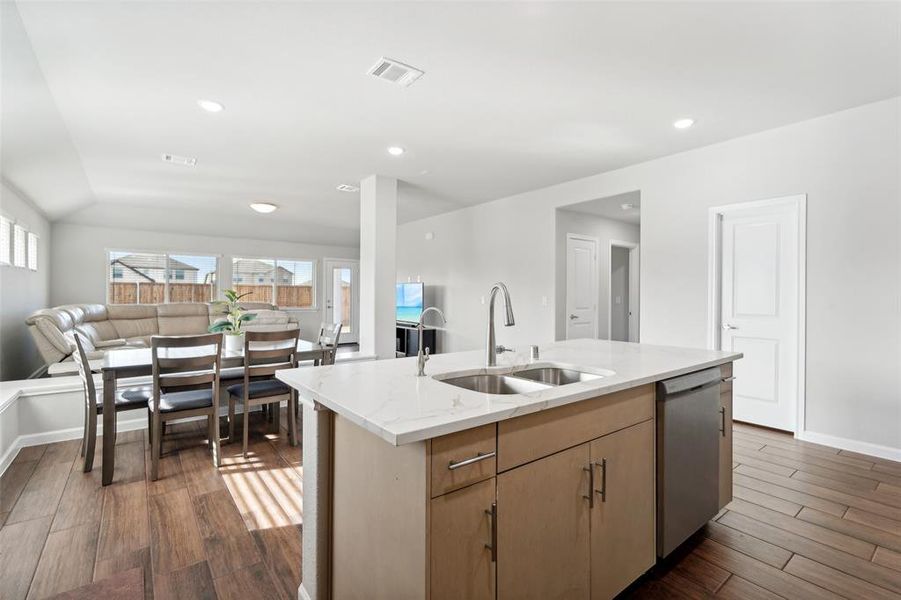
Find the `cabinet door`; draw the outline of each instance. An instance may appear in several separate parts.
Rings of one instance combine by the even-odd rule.
[[[723,509],[732,499],[732,471],[733,455],[732,404],[732,363],[721,366],[722,381],[720,399],[721,423],[719,453],[719,509]]]
[[[649,420],[595,440],[590,445],[594,489],[591,513],[591,598],[606,600],[612,598],[655,564],[655,497],[654,420]]]
[[[495,480],[492,478],[431,500],[430,527],[430,587],[432,600],[453,599],[493,600],[495,596],[495,572],[491,549],[487,547],[492,541],[492,517],[490,513],[495,499]]]
[[[589,479],[587,470],[589,458],[588,444],[583,444],[500,474],[497,478],[497,512],[498,530],[497,587],[499,600],[546,599],[587,599],[589,592]]]

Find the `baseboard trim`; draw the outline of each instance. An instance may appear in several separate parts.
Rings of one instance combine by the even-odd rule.
[[[22,448],[75,439],[81,439],[83,435],[83,427],[76,427],[45,432],[22,435],[18,436],[0,460],[0,476],[2,476]],[[119,433],[147,428],[147,417],[118,422],[117,429]],[[220,406],[220,417],[228,417],[228,406]],[[103,436],[103,425],[98,419],[97,436]],[[204,416],[186,418],[184,421],[204,420]],[[251,412],[261,411],[261,406],[252,406]],[[287,403],[283,402],[281,406],[287,407]]]
[[[10,447],[0,460],[0,476],[4,473],[22,448],[83,438],[83,427],[76,427],[51,431],[18,436]],[[147,427],[146,418],[142,418],[119,422],[117,426],[117,432],[124,432],[142,429]],[[102,435],[103,424],[98,424],[97,430],[98,436]]]
[[[889,460],[901,462],[901,448],[897,448],[860,441],[809,431],[804,431],[796,433],[795,438],[799,440],[823,445]]]

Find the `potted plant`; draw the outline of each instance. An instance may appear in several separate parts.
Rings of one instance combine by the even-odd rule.
[[[239,294],[234,290],[224,290],[225,300],[218,300],[213,303],[225,308],[225,317],[209,326],[208,331],[213,333],[220,332],[225,334],[225,349],[231,351],[239,351],[243,349],[244,343],[244,325],[248,322],[253,320],[258,315],[251,313],[247,313],[239,304],[240,299],[251,293]]]

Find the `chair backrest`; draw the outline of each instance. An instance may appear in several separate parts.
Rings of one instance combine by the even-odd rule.
[[[89,362],[83,346],[80,334],[74,332],[73,336],[75,341],[76,349],[74,353],[74,361],[76,364],[79,376],[81,378],[85,395],[85,401],[88,409],[96,411],[96,401],[97,397],[96,390]]]
[[[151,340],[153,387],[154,398],[158,400],[160,395],[168,391],[181,391],[201,388],[212,385],[214,394],[218,397],[221,350],[223,339],[221,332],[211,334],[180,336],[153,336]]]
[[[327,349],[323,354],[321,365],[327,365],[334,364],[336,351],[338,346],[342,327],[342,323],[327,323],[323,322],[320,327],[320,331],[318,339],[318,343]]]
[[[297,345],[300,331],[298,327],[290,330],[270,331],[245,331],[244,350],[244,360],[245,368],[244,372],[245,384],[249,383],[250,378],[270,377],[279,369],[292,368],[296,366]]]

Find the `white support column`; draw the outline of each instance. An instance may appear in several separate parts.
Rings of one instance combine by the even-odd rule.
[[[365,354],[373,354],[382,359],[395,358],[395,304],[397,205],[397,179],[378,175],[371,175],[361,181],[360,202],[360,351]]]
[[[329,508],[331,504],[330,491],[332,412],[319,405],[303,402],[302,440],[303,478],[302,568],[302,581],[298,591],[299,600],[326,600],[330,599],[329,565],[330,553]]]

